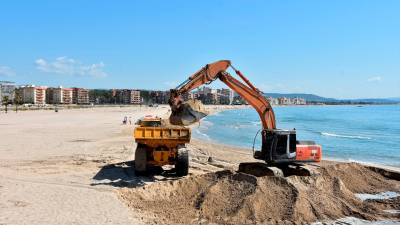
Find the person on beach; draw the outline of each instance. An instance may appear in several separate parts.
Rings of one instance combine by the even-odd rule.
[[[127,123],[127,116],[125,116],[123,120],[123,125],[126,125]]]

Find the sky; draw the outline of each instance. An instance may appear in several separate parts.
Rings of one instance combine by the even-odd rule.
[[[18,84],[31,84],[35,85],[96,88],[129,88],[166,90],[174,87],[206,64],[222,59],[228,59],[260,89],[265,92],[294,93],[308,93],[337,98],[363,98],[400,97],[400,1],[339,0],[331,1],[295,0],[273,1],[255,0],[151,1],[73,1],[27,1],[10,0],[0,2],[0,80],[14,81]],[[213,87],[224,87],[215,81]]]

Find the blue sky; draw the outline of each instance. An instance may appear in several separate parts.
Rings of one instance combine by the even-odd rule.
[[[238,1],[39,1],[33,1],[1,1],[0,6],[0,80],[10,80],[22,84],[77,86],[92,88],[123,88],[168,89],[182,81],[205,64],[221,59],[229,59],[258,87],[266,92],[295,92],[312,93],[328,97],[345,98],[376,97],[400,97],[400,1],[311,1]],[[216,87],[224,86],[218,83]]]

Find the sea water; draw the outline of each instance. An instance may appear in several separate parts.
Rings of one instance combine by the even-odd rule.
[[[323,158],[328,159],[351,161],[357,161],[378,164],[400,167],[400,105],[365,105],[361,106],[349,105],[342,105],[340,106],[300,106],[274,107],[277,123],[277,128],[286,129],[296,129],[298,140],[313,140],[322,146],[323,150]],[[208,116],[200,122],[200,125],[194,129],[193,136],[197,138],[220,143],[252,149],[255,136],[261,127],[261,123],[258,115],[254,109],[250,108],[231,110],[224,111]],[[261,138],[259,133],[254,144],[256,149],[260,149]]]

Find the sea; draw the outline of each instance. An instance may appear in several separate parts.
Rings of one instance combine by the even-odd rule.
[[[355,162],[360,162],[398,167],[400,167],[400,105],[341,105],[337,106],[280,106],[274,107],[277,123],[277,128],[284,129],[297,129],[297,140],[313,140],[322,146],[324,159]],[[222,144],[247,148],[251,151],[254,148],[259,150],[261,143],[261,136],[258,132],[261,128],[261,123],[258,115],[254,109],[250,108],[239,109],[222,111],[218,113],[210,115],[201,120],[198,126],[193,129],[193,137]]]

